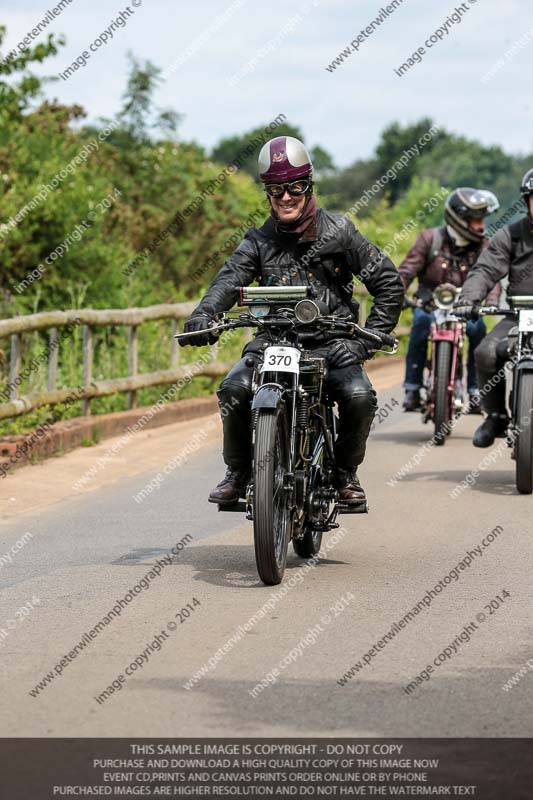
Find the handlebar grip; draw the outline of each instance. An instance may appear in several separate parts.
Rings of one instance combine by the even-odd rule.
[[[478,316],[493,315],[506,315],[507,309],[501,309],[497,306],[483,306],[477,310]]]
[[[383,333],[379,333],[380,336],[383,344],[391,347],[395,346],[397,342],[397,338],[392,335],[387,334]]]
[[[362,338],[366,339],[370,342],[383,345],[394,347],[398,340],[393,336],[380,331],[358,327],[358,332]]]

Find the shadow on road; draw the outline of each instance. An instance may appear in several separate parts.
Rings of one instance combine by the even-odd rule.
[[[426,444],[430,441],[434,431],[432,426],[424,426],[421,424],[419,429],[398,430],[393,427],[372,433],[371,437],[376,440],[386,442],[393,442],[398,444],[415,445],[422,445]],[[454,429],[450,436],[450,441],[470,441],[472,436],[468,433],[462,433]]]
[[[253,542],[248,545],[241,545],[189,547],[181,555],[180,562],[189,564],[195,569],[194,580],[218,586],[248,589],[255,588],[270,592],[277,588],[265,586],[258,577],[255,561]],[[291,571],[300,569],[306,562],[294,555],[290,544],[284,581],[290,580]],[[333,566],[347,562],[324,558],[317,565],[314,569],[320,569],[326,566]]]
[[[506,470],[482,472],[473,484],[464,489],[457,497],[452,499],[459,499],[473,492],[504,496],[519,496],[515,483],[514,473],[512,467]],[[410,473],[403,477],[401,482],[429,482],[444,481],[451,484],[450,493],[466,479],[468,472],[457,470],[441,470]]]
[[[403,687],[411,679],[406,675],[396,682],[372,679],[370,671],[364,680],[355,678],[343,687],[332,679],[313,675],[313,658],[310,652],[308,677],[297,679],[285,676],[253,698],[249,693],[260,681],[264,674],[258,675],[255,681],[223,679],[211,675],[190,691],[182,689],[183,677],[139,681],[136,686],[145,690],[171,692],[183,701],[183,720],[180,710],[182,703],[176,704],[176,721],[179,725],[180,735],[187,735],[187,712],[188,698],[200,693],[205,711],[205,732],[219,725],[229,730],[238,730],[242,736],[266,735],[277,736],[316,733],[325,736],[436,736],[440,737],[497,736],[500,730],[499,721],[507,736],[526,736],[527,717],[522,706],[530,695],[530,685],[526,679],[507,693],[501,689],[513,673],[511,666],[458,670],[454,675],[434,675],[429,683],[423,684],[411,695],[404,694]],[[460,717],[451,701],[460,696],[477,712],[471,716]],[[276,665],[268,660],[265,653],[265,674]],[[198,735],[196,716],[196,731],[190,735]],[[255,641],[248,644],[257,647]]]
[[[192,566],[195,571],[193,580],[208,583],[212,585],[233,588],[258,588],[271,591],[277,588],[265,586],[258,578],[252,540],[248,545],[204,545],[195,547],[190,544],[176,556],[172,556],[172,566]],[[169,554],[168,548],[137,548],[112,562],[113,565],[131,566],[145,563],[148,572],[151,563]],[[290,544],[284,581],[290,580],[291,571],[300,569],[306,562],[295,555]],[[325,558],[321,558],[315,569],[326,566],[343,565],[348,562]]]

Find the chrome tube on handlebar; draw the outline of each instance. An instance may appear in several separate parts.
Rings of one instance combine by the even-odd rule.
[[[192,332],[187,332],[176,334],[175,333],[173,338],[179,339],[182,338],[188,338],[204,333],[216,333],[219,331],[223,331],[227,329],[228,325],[218,325],[214,326]]]
[[[358,323],[354,323],[354,329],[359,333],[362,338],[365,338],[371,341],[374,341],[380,344],[385,344],[384,338],[385,334],[381,335],[370,331],[366,329],[361,327]]]
[[[516,316],[517,312],[510,309],[502,309],[496,306],[487,306],[485,307],[481,307],[477,312],[479,316],[497,315],[506,316]]]

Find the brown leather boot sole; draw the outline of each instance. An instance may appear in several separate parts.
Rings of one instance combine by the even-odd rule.
[[[359,504],[366,503],[366,496],[363,490],[359,488],[358,489],[347,487],[345,487],[339,491],[339,502],[346,504],[352,504],[356,505]]]
[[[244,482],[226,479],[216,486],[211,492],[208,497],[208,502],[214,503],[220,505],[233,505],[237,503],[241,497],[244,497],[248,480]]]

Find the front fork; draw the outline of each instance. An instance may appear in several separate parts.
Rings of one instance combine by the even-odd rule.
[[[283,381],[283,373],[274,373],[269,373],[271,380],[265,382],[277,387],[280,393],[279,404],[284,403],[287,409],[289,430],[289,469],[284,473],[283,488],[289,498],[290,507],[293,514],[295,506],[295,474],[297,433],[296,428],[297,401],[298,385],[298,374],[292,374],[291,386],[284,386]],[[253,494],[254,490],[253,479],[253,467],[252,475],[246,491],[246,519],[253,521]],[[252,464],[253,464],[255,445],[255,436],[257,416],[260,411],[256,408],[252,413]],[[255,395],[261,388],[262,384],[254,380]]]
[[[456,400],[456,384],[458,373],[458,367],[462,365],[461,359],[464,339],[463,330],[463,325],[454,322],[453,328],[442,328],[433,322],[430,331],[430,338],[432,351],[430,368],[431,372],[426,408],[423,410],[425,423],[433,419],[435,410],[435,381],[438,343],[446,341],[452,343],[452,357],[448,388],[448,393],[450,408],[450,420],[463,406],[463,390],[461,386],[460,396]],[[464,369],[461,369],[461,379],[464,380]]]

